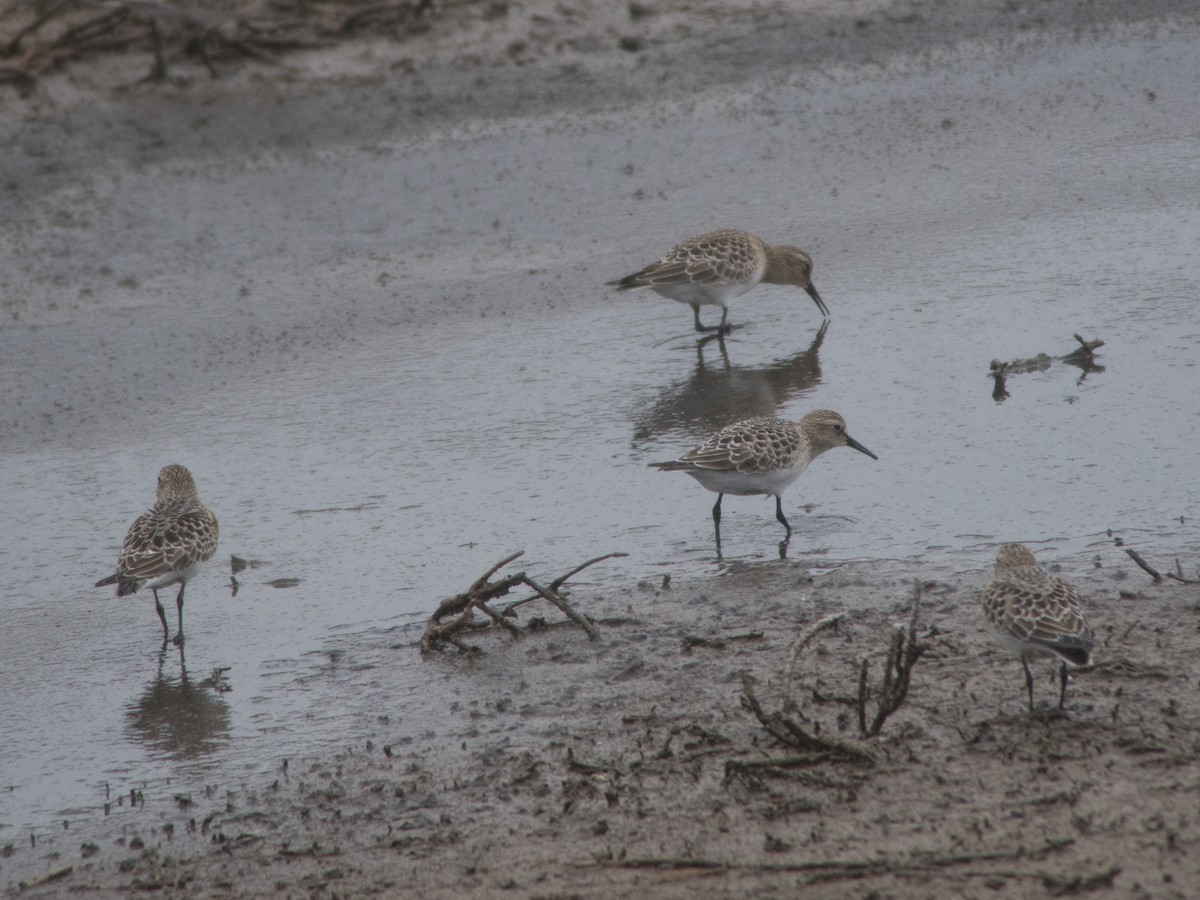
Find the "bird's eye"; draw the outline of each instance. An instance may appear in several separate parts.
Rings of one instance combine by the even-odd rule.
[[[834,430],[839,433],[843,431],[843,426],[839,424],[834,424]]]

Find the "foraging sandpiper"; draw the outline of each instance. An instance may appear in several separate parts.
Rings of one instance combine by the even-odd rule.
[[[813,264],[809,254],[793,246],[768,244],[754,234],[736,229],[721,229],[693,237],[675,246],[661,259],[630,275],[607,284],[628,291],[650,288],[662,295],[693,307],[695,331],[724,334],[733,329],[727,322],[729,302],[761,283],[794,285],[805,290],[813,299],[825,318],[830,314],[811,280]],[[715,326],[700,324],[699,309],[703,305],[719,305],[722,309],[721,323]]]

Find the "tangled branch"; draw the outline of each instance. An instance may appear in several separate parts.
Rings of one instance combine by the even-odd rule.
[[[1141,556],[1135,549],[1125,546],[1125,542],[1120,536],[1114,535],[1110,528],[1108,535],[1113,539],[1115,546],[1123,548],[1128,556],[1144,571],[1149,575],[1155,584],[1161,584],[1166,577],[1184,584],[1195,584],[1200,582],[1185,576],[1178,558],[1175,559],[1175,572],[1169,572],[1161,573]]]
[[[843,617],[835,613],[815,622],[796,639],[790,649],[785,669],[783,706],[778,711],[766,712],[755,694],[752,677],[743,672],[742,705],[751,711],[767,733],[781,743],[804,755],[786,759],[789,765],[813,765],[825,762],[839,762],[872,765],[876,757],[861,743],[824,736],[820,721],[788,714],[798,711],[793,701],[793,678],[802,652],[818,634],[834,627]],[[856,697],[847,697],[844,703],[857,705],[860,735],[865,739],[877,736],[888,718],[902,706],[907,696],[913,670],[928,647],[916,638],[920,623],[921,583],[914,583],[911,613],[907,627],[902,626],[895,628],[887,644],[886,661],[881,684],[873,689],[869,679],[870,653],[863,656],[858,667],[858,689]],[[738,760],[730,760],[726,767],[727,775],[742,773],[752,767]],[[780,761],[765,759],[756,764],[771,767]],[[875,698],[875,712],[868,718],[868,704]]]
[[[871,691],[869,683],[869,655],[863,655],[860,666],[858,690],[858,716],[861,735],[865,738],[873,737],[879,734],[887,718],[901,707],[907,695],[912,670],[927,648],[926,644],[918,643],[916,636],[919,624],[920,602],[922,595],[921,582],[916,581],[913,588],[911,617],[907,631],[901,626],[894,630],[887,654],[882,684],[879,689],[875,715],[869,725],[867,719],[867,704]]]
[[[594,564],[610,558],[623,557],[628,554],[615,552],[591,559],[551,582],[549,586],[543,586],[529,577],[524,571],[508,575],[496,581],[490,580],[499,570],[523,555],[525,551],[518,551],[495,564],[476,580],[465,592],[444,598],[430,618],[421,641],[422,652],[444,649],[447,643],[465,652],[480,649],[462,642],[460,634],[500,627],[517,637],[522,631],[514,622],[517,607],[541,598],[555,606],[571,621],[580,627],[594,640],[598,636],[595,627],[590,620],[575,610],[560,589],[568,579]],[[535,593],[499,609],[488,606],[489,602],[504,596],[522,585]],[[476,610],[484,615],[484,619],[476,618]]]
[[[427,29],[435,11],[432,0],[317,0],[313,3],[235,8],[198,2],[180,6],[160,0],[27,0],[0,10],[0,56],[13,60],[0,66],[0,83],[9,82],[26,91],[43,75],[54,68],[99,53],[147,48],[154,55],[149,78],[161,79],[167,76],[168,60],[188,55],[200,58],[213,78],[217,77],[214,56],[250,58],[274,65],[273,52],[327,46],[345,35],[361,31],[398,38]]]
[[[1072,335],[1080,346],[1068,353],[1054,358],[1042,352],[1031,358],[1017,359],[1005,362],[993,358],[989,368],[988,376],[994,379],[993,399],[997,402],[1001,402],[1009,396],[1006,385],[1007,376],[1021,374],[1048,369],[1056,361],[1076,366],[1081,369],[1082,373],[1077,383],[1081,383],[1090,372],[1104,372],[1104,367],[1095,362],[1095,351],[1105,345],[1102,339],[1086,340],[1076,333]]]
[[[743,704],[751,710],[765,730],[778,741],[797,750],[814,755],[813,762],[829,760],[873,765],[875,761],[874,756],[868,751],[852,743],[822,736],[780,711],[769,713],[764,711],[753,690],[753,682],[749,674],[743,673]]]

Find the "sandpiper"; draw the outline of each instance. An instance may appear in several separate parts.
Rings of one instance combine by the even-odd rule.
[[[1031,552],[1022,544],[1008,544],[999,549],[993,578],[984,590],[982,598],[983,609],[998,641],[1022,660],[1030,708],[1034,709],[1033,680],[1028,663],[1028,657],[1051,655],[1061,659],[1059,709],[1063,709],[1068,678],[1067,663],[1082,667],[1089,664],[1094,643],[1093,633],[1085,617],[1079,595],[1069,583],[1042,570]]]
[[[721,552],[720,524],[722,499],[725,493],[739,495],[773,495],[776,499],[776,518],[786,529],[784,544],[791,538],[792,529],[782,510],[781,495],[804,471],[816,456],[836,447],[848,446],[876,459],[876,455],[848,435],[843,416],[829,410],[818,410],[809,413],[797,422],[773,417],[750,418],[727,426],[678,459],[650,465],[664,471],[682,471],[692,476],[707,489],[719,494],[712,511],[718,556]]]
[[[825,318],[830,314],[811,280],[813,264],[809,254],[793,246],[768,244],[754,234],[736,229],[721,229],[693,237],[675,246],[661,259],[630,275],[607,284],[626,291],[651,288],[661,295],[692,306],[696,331],[726,334],[733,328],[727,322],[729,302],[761,283],[794,285],[804,289],[813,299]],[[723,309],[720,325],[701,325],[699,309],[703,305],[718,305]]]
[[[96,587],[117,584],[117,597],[134,593],[147,583],[153,594],[157,613],[162,623],[165,643],[169,634],[165,613],[158,596],[158,589],[177,583],[181,585],[177,596],[178,630],[173,643],[183,644],[182,613],[186,584],[203,563],[214,556],[218,540],[218,522],[213,512],[200,501],[192,474],[182,465],[172,464],[161,469],[158,475],[156,504],[137,518],[128,531],[119,554],[116,573],[97,582]]]

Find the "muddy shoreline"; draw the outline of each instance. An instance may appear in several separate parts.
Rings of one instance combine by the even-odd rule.
[[[419,656],[416,624],[359,639],[351,666],[371,684],[357,699],[369,736],[336,755],[288,760],[275,774],[214,782],[201,794],[141,798],[139,808],[114,807],[111,819],[41,834],[36,847],[18,844],[1,864],[23,878],[72,869],[37,892],[119,896],[149,890],[218,894],[488,896],[510,890],[521,896],[772,896],[819,884],[823,896],[1053,895],[1116,891],[1122,896],[1192,896],[1200,887],[1192,862],[1200,835],[1194,813],[1197,711],[1189,673],[1197,642],[1195,588],[1181,585],[1152,586],[1135,566],[1114,560],[1111,567],[1067,573],[1088,596],[1100,643],[1095,666],[1072,677],[1066,716],[1055,715],[1055,670],[1049,663],[1035,666],[1038,713],[1027,712],[1020,666],[992,644],[980,622],[976,593],[987,572],[925,580],[919,636],[928,649],[914,671],[909,698],[875,739],[861,740],[853,704],[860,658],[872,655],[876,679],[892,629],[907,622],[913,566],[854,565],[814,577],[787,563],[751,567],[723,578],[664,589],[649,583],[596,596],[582,587],[574,600],[601,624],[597,642],[563,625],[516,640],[490,632],[474,639],[484,653]],[[864,748],[873,764],[805,754],[771,739],[743,704],[742,676],[748,674],[764,707],[779,709],[789,646],[814,621],[837,612],[844,618],[803,652],[796,667],[794,716],[810,728]],[[405,713],[424,703],[438,726],[413,734]],[[413,697],[400,674],[413,665],[426,671],[426,685]]]
[[[332,637],[321,677],[356,723],[341,752],[288,758],[272,771],[228,772],[182,791],[162,787],[112,799],[106,819],[95,796],[81,800],[77,816],[22,834],[0,834],[0,885],[23,895],[121,897],[144,892],[206,896],[791,896],[813,885],[826,897],[1106,895],[1185,898],[1200,895],[1195,663],[1200,644],[1196,586],[1152,582],[1108,538],[1070,533],[1068,550],[1049,540],[1038,556],[1083,590],[1100,640],[1096,665],[1072,679],[1065,718],[1049,711],[1057,683],[1051,665],[1035,669],[1041,711],[1027,712],[1020,666],[988,641],[974,595],[988,577],[995,544],[1018,535],[962,535],[956,560],[858,561],[815,570],[825,559],[737,562],[717,578],[679,578],[665,590],[658,576],[617,588],[577,587],[572,599],[601,625],[597,642],[560,625],[516,640],[493,633],[474,638],[483,654],[419,656],[420,622]],[[657,95],[677,114],[700,92],[763,77],[800,58],[823,76],[847,80],[895,63],[934,71],[943,55],[1011,52],[1018,62],[1098,32],[1194,30],[1195,10],[1184,4],[947,5],[815,2],[800,16],[792,4],[665,3],[575,10],[554,2],[449,5],[432,18],[429,30],[401,42],[359,40],[283,56],[280,67],[223,59],[215,82],[195,58],[175,59],[166,83],[142,83],[150,59],[144,50],[94,58],[42,78],[28,98],[5,96],[7,146],[20,147],[7,175],[15,247],[29,237],[19,229],[58,188],[71,197],[72,178],[98,151],[121,162],[102,189],[120,193],[120,171],[198,171],[224,154],[243,157],[246,170],[275,154],[317,159],[334,142],[382,140],[455,128],[484,112],[495,114],[477,138],[514,120],[581,110],[620,119],[629,105]],[[826,615],[843,614],[839,628],[814,640],[796,673],[799,714],[836,738],[859,742],[853,695],[862,656],[881,653],[897,624],[906,623],[913,580],[924,584],[921,640],[928,644],[905,704],[865,746],[873,763],[798,757],[769,737],[743,703],[743,675],[752,676],[761,702],[777,707],[789,649],[798,634]],[[30,340],[46,341],[62,321],[115,318],[146,303],[133,288],[81,291],[58,308],[36,289],[5,292],[2,310]],[[45,445],[92,448],[88,394],[49,417],[19,415],[7,445],[14,453]],[[381,303],[350,327],[343,308],[306,307],[285,323],[279,354],[318,335],[376,331],[396,316]],[[220,349],[222,366],[257,374],[260,334],[245,324],[196,349],[199,372]],[[164,318],[131,316],[124,339],[149,355]],[[212,292],[212,315],[238,323],[243,295],[225,283]],[[482,290],[449,313],[468,322],[493,309]],[[110,415],[122,397],[74,373]],[[446,312],[414,308],[406,326],[418,331]],[[362,98],[383,90],[393,97],[388,117]],[[160,301],[170,316],[193,301],[167,294]],[[209,237],[197,235],[195,254],[203,265]],[[52,284],[33,269],[21,286]],[[629,127],[654,127],[641,111]]]

